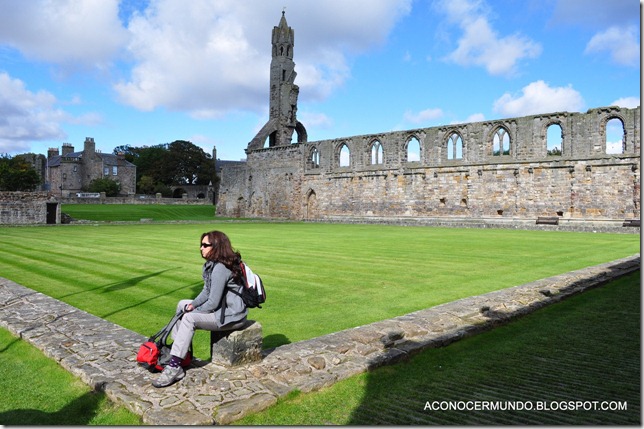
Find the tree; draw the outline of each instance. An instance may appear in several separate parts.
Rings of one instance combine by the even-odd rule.
[[[18,156],[12,158],[6,154],[0,157],[0,190],[5,191],[33,191],[41,184],[41,179],[36,171],[30,163],[25,161],[22,157]]]
[[[154,194],[155,192],[155,184],[154,179],[150,176],[145,175],[141,177],[142,178],[138,181],[137,185],[139,193],[146,194]]]
[[[557,148],[559,147],[553,147],[555,148],[549,149],[547,151],[547,155],[552,156],[561,156],[562,154],[561,149]]]
[[[116,147],[114,153],[124,153],[126,159],[137,166],[137,179],[138,192],[149,194],[151,189],[162,190],[165,196],[170,186],[185,185],[207,185],[211,182],[216,183],[215,167],[211,156],[189,141],[178,140],[171,143],[152,146],[134,147],[127,145]]]
[[[190,185],[207,185],[214,180],[215,172],[214,164],[211,155],[207,154],[199,147],[188,141],[178,140],[168,144],[168,149],[170,153],[170,162],[169,167],[174,172],[173,183],[175,185],[189,184]]]
[[[89,185],[87,190],[90,192],[105,192],[106,196],[111,197],[119,196],[118,195],[120,191],[120,184],[108,178],[99,178],[91,181]]]

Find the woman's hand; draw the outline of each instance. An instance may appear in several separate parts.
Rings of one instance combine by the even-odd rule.
[[[193,307],[192,303],[187,304],[184,308],[185,312],[189,312],[194,310],[194,305]]]

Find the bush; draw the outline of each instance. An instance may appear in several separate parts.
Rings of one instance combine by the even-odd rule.
[[[105,192],[106,196],[111,197],[118,196],[120,189],[120,183],[114,181],[108,178],[103,178],[101,179],[94,179],[90,184],[87,190],[89,192]]]

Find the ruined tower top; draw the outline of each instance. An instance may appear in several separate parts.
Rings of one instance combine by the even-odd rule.
[[[294,35],[294,30],[288,26],[285,16],[285,12],[282,10],[282,16],[278,26],[273,28],[272,35],[273,52],[272,55],[274,60],[277,57],[285,57],[291,60],[293,59]]]
[[[297,134],[297,143],[307,142],[307,136],[305,128],[297,119],[297,101],[299,93],[299,88],[294,82],[297,75],[293,59],[294,39],[294,30],[288,26],[283,10],[282,15],[278,26],[274,27],[272,31],[272,58],[270,68],[270,83],[269,120],[248,145],[247,151],[263,148],[268,138],[268,147],[291,145],[294,130]]]

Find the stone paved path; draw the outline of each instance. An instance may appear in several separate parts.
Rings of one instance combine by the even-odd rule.
[[[6,279],[0,278],[0,325],[34,345],[92,387],[105,392],[109,398],[142,416],[143,422],[151,425],[210,424],[227,424],[255,411],[265,409],[292,390],[313,391],[354,375],[382,365],[394,363],[424,349],[443,346],[467,336],[487,330],[544,306],[640,269],[640,254],[630,257],[486,294],[463,299],[387,320],[268,350],[261,362],[229,369],[205,361],[188,370],[183,380],[165,389],[151,387],[151,379],[158,377],[137,366],[135,359],[136,352],[145,337]]]

